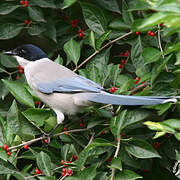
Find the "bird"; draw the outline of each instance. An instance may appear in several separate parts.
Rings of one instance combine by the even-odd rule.
[[[39,99],[50,107],[56,114],[57,118],[57,122],[52,131],[58,127],[63,121],[66,115],[73,115],[80,111],[82,108],[86,107],[91,106],[95,103],[109,104],[116,105],[136,106],[141,105],[152,105],[161,104],[169,102],[176,103],[177,101],[176,97],[156,96],[139,96],[117,95],[111,93],[95,82],[91,80],[79,75],[62,65],[56,63],[48,58],[47,54],[42,50],[38,47],[32,44],[23,44],[12,50],[4,52],[3,54],[15,57],[20,66],[24,67],[24,71],[27,82],[30,87],[34,92]]]

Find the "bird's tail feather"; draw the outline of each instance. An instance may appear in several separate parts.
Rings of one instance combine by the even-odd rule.
[[[176,98],[171,97],[155,96],[135,96],[121,95],[117,95],[106,93],[85,93],[84,98],[85,98],[90,101],[100,103],[106,104],[121,105],[131,105],[129,106],[138,105],[151,105],[162,104],[168,102],[173,102],[173,103],[177,102]]]

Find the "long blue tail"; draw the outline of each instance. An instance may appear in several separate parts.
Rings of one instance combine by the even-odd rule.
[[[85,98],[90,101],[100,103],[106,104],[121,105],[128,105],[132,106],[139,105],[151,105],[162,104],[168,102],[173,102],[173,103],[177,102],[176,98],[171,97],[155,96],[136,96],[120,95],[116,95],[108,93],[86,93],[82,96]]]

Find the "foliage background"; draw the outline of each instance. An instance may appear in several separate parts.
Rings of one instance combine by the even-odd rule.
[[[136,179],[176,179],[175,174],[178,169],[174,167],[176,161],[180,159],[180,107],[179,103],[173,104],[168,103],[161,105],[141,107],[103,107],[99,105],[86,109],[84,113],[65,119],[64,123],[55,133],[61,133],[60,135],[52,138],[50,144],[42,143],[43,137],[37,138],[41,135],[39,127],[48,132],[56,122],[54,113],[41,103],[35,107],[34,102],[38,100],[33,93],[27,86],[24,75],[17,70],[17,62],[12,58],[0,54],[0,88],[0,146],[7,144],[12,154],[9,158],[1,147],[0,152],[0,173],[1,179],[16,179],[20,180],[29,179],[52,180],[56,179],[79,180],[123,179],[127,180]],[[175,0],[138,0],[134,1],[100,0],[83,1],[73,0],[28,0],[28,7],[21,5],[19,1],[9,0],[0,1],[0,46],[1,52],[12,49],[22,44],[31,43],[37,45],[46,52],[51,59],[98,83],[107,88],[116,87],[115,94],[138,95],[157,95],[178,96],[180,88],[180,52],[179,34],[180,18],[180,2]],[[72,170],[72,176],[62,176],[61,170],[65,167],[60,162],[61,160],[72,161],[66,168]],[[23,145],[30,141],[34,143],[29,145],[29,150],[23,149]],[[35,175],[36,166],[41,171],[41,175]],[[155,36],[146,35],[148,31],[154,32]],[[84,37],[78,35],[81,28]],[[78,23],[72,23],[74,19],[78,19]],[[139,76],[140,81],[133,80]],[[68,134],[68,130],[75,130]]]

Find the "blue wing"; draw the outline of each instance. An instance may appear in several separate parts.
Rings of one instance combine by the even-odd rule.
[[[103,91],[103,87],[102,87],[96,83],[90,80],[85,78],[86,77],[78,76],[72,76],[74,77],[63,78],[60,80],[55,81],[46,83],[40,82],[37,81],[36,84],[37,89],[41,92],[48,94],[55,92],[64,92],[68,93],[73,92],[96,92],[96,93],[101,91],[102,89]]]

